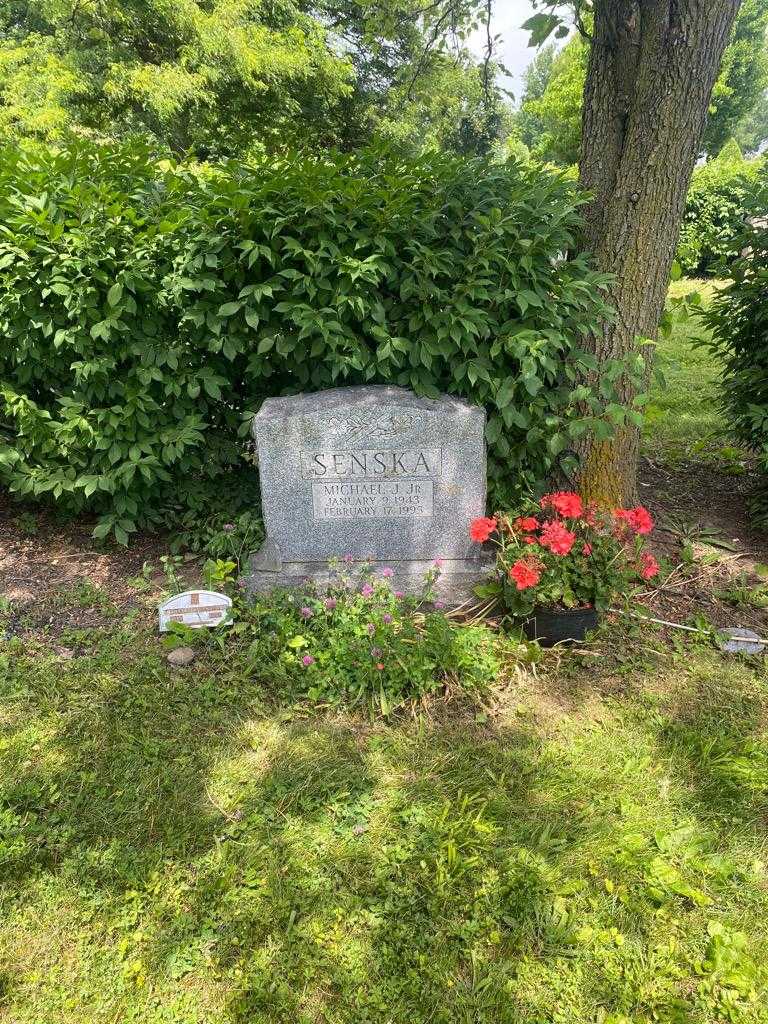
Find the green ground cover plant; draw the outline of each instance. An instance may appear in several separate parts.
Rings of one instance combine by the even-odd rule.
[[[375,573],[369,565],[351,567],[351,560],[332,563],[329,583],[321,589],[309,585],[298,592],[280,591],[237,604],[237,619],[231,631],[234,637],[248,640],[248,658],[275,685],[290,691],[298,688],[312,700],[325,705],[372,706],[385,714],[409,700],[440,691],[449,683],[482,693],[501,674],[504,651],[514,648],[482,627],[453,628],[435,601],[433,588],[440,572],[438,562],[425,576],[421,594],[411,596],[392,588],[393,569],[386,567]],[[235,570],[235,562],[223,563],[224,572]],[[218,585],[226,581],[219,572]]]
[[[207,515],[224,493],[253,491],[243,447],[251,416],[265,396],[372,381],[402,385],[423,394],[454,393],[487,407],[490,477],[500,499],[514,488],[533,486],[584,431],[608,437],[613,426],[639,414],[612,401],[616,376],[641,367],[608,365],[593,391],[579,382],[581,371],[594,365],[578,342],[603,314],[602,281],[574,251],[582,198],[564,177],[532,166],[431,155],[411,160],[384,153],[196,166],[170,164],[137,144],[108,148],[84,142],[60,149],[6,147],[0,151],[0,330],[6,340],[0,355],[0,480],[17,495],[98,516],[95,533],[125,542],[134,530]]]

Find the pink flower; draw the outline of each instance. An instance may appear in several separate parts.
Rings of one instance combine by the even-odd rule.
[[[385,613],[382,617],[382,621],[386,624],[391,624],[393,620],[393,616],[389,613]]]
[[[445,603],[443,601],[439,600],[435,600],[434,603],[434,607],[437,609],[441,609],[445,607]]]
[[[521,591],[537,584],[541,577],[541,572],[536,566],[521,560],[517,560],[510,569],[508,574],[510,579],[514,580],[517,590]]]
[[[300,609],[300,614],[303,618],[307,619],[312,617],[314,613],[311,608],[305,606]]]
[[[643,579],[648,580],[656,576],[659,572],[659,564],[653,555],[649,552],[643,552],[641,559],[640,575]]]
[[[545,524],[541,531],[540,544],[547,548],[555,554],[563,556],[569,554],[576,539],[576,534],[569,530],[558,520],[554,520]]]
[[[404,592],[398,590],[394,592],[394,597],[397,599],[402,599],[404,596]]]
[[[222,530],[227,533],[235,532],[235,525],[231,523],[227,523],[223,525]]]
[[[371,596],[374,592],[374,589],[372,585],[368,583],[364,583],[361,589],[362,596],[367,597]]]
[[[334,610],[337,606],[337,600],[334,598],[327,598],[324,603],[325,608],[330,611]]]
[[[592,547],[590,543],[584,542],[582,549],[582,554],[586,557],[590,556],[592,552]]]
[[[314,663],[315,659],[311,655],[307,654],[302,657],[302,663],[305,667],[309,667]]]
[[[366,628],[368,633],[371,635],[375,632],[375,625],[372,623],[368,623]]]
[[[378,662],[375,666],[377,670],[382,671],[383,671],[385,667],[383,662]]]
[[[569,518],[580,518],[583,514],[583,505],[581,497],[577,494],[573,492],[557,492],[543,496],[540,502],[541,507],[545,509],[550,507],[555,509],[560,515]]]
[[[391,578],[394,574],[394,570],[389,567],[384,567],[381,572],[382,577],[387,578]]]
[[[434,561],[434,566],[438,568],[441,568],[444,564],[444,559],[442,558],[436,558]]]
[[[471,522],[470,527],[470,537],[472,541],[479,543],[484,543],[495,530],[497,526],[497,520],[493,517],[478,517]]]
[[[349,564],[353,562],[354,561],[354,557],[350,554],[345,554],[344,558],[344,562]]]

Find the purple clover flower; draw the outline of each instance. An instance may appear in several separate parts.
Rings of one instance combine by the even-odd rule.
[[[308,619],[312,617],[314,613],[310,607],[305,606],[300,609],[300,614],[302,618]]]
[[[434,603],[434,607],[437,609],[441,609],[445,607],[445,603],[444,602],[439,600],[435,600]]]
[[[382,655],[382,650],[378,647],[373,647],[370,652],[372,658],[376,659],[380,659]]]
[[[225,523],[222,528],[224,532],[229,533],[234,532],[235,528],[235,525],[231,523]]]
[[[361,587],[361,592],[362,596],[367,597],[371,596],[375,592],[373,587],[370,583],[366,583]]]
[[[350,554],[345,554],[343,559],[345,563],[349,564],[353,562],[354,561],[354,557]]]
[[[373,635],[375,631],[375,625],[372,623],[368,623],[366,628],[369,635]]]
[[[382,577],[387,578],[391,578],[394,574],[394,570],[389,567],[384,567],[381,572]]]
[[[391,624],[393,620],[393,616],[389,613],[384,613],[382,617],[382,621],[387,625]]]
[[[334,610],[337,606],[337,600],[334,598],[327,598],[324,603],[326,609],[330,611]]]
[[[394,597],[397,599],[401,599],[405,596],[403,592],[398,590],[394,592]]]
[[[434,561],[434,566],[438,568],[440,568],[444,565],[444,561],[446,561],[442,558],[436,558]]]
[[[302,664],[306,667],[310,666],[316,661],[311,655],[307,654],[302,657]]]

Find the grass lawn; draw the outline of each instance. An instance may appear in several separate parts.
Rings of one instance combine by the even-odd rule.
[[[695,345],[705,336],[705,327],[693,316],[686,321],[675,325],[670,336],[660,338],[657,349],[657,364],[663,373],[664,383],[654,382],[646,415],[645,447],[650,456],[661,457],[667,461],[701,456],[726,445],[723,418],[717,404],[718,369],[709,353]],[[719,283],[711,280],[681,279],[670,286],[670,296],[674,299],[693,293],[699,293],[703,306],[709,302]]]
[[[532,656],[511,651],[504,671],[474,700],[456,690],[385,718],[313,707],[296,692],[279,691],[245,644],[204,645],[191,668],[170,670],[147,610],[116,608],[94,588],[62,593],[51,617],[25,618],[7,605],[0,624],[0,733],[0,1020],[22,1024],[586,1024],[768,1022],[768,684],[764,660],[722,656],[708,643],[647,628],[610,627],[585,651]],[[713,370],[679,333],[670,346],[680,363],[672,390],[654,393],[653,404],[667,414],[653,421],[646,445],[673,456],[717,422],[710,400]],[[94,604],[100,624],[61,632],[56,619],[77,603]],[[61,660],[61,642],[76,656]]]

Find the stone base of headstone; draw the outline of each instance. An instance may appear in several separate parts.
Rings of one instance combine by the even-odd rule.
[[[245,578],[246,591],[251,595],[265,594],[277,588],[301,590],[309,581],[322,592],[338,580],[338,571],[351,579],[362,581],[362,568],[367,565],[374,576],[381,577],[383,569],[390,568],[394,573],[388,580],[393,591],[399,591],[410,596],[420,596],[424,591],[426,574],[434,568],[434,561],[407,561],[385,560],[370,562],[345,563],[336,570],[321,562],[282,562],[278,567],[275,563],[273,546],[268,540],[261,551],[252,557],[250,572]],[[454,607],[478,600],[473,588],[487,580],[494,564],[494,557],[484,554],[480,559],[455,559],[443,560],[438,578],[432,587],[435,599],[448,607]]]

